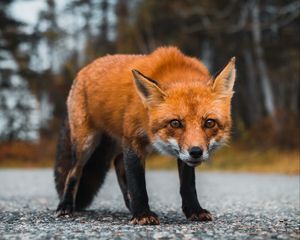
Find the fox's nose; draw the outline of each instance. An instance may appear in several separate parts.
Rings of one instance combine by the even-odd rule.
[[[192,147],[189,151],[190,156],[194,158],[198,158],[202,156],[203,152],[201,148],[199,147],[194,147],[196,146]]]

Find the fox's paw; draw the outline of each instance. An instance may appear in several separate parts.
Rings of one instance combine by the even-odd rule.
[[[62,201],[63,202],[60,202],[57,208],[56,213],[56,217],[64,216],[68,215],[72,215],[72,214],[74,210],[73,204],[71,203],[66,202]]]
[[[194,221],[212,221],[213,219],[213,218],[210,212],[205,209],[200,209],[202,210],[196,213],[192,213],[188,218],[189,220]]]
[[[153,212],[149,211],[149,212],[142,214],[138,216],[133,216],[130,222],[131,224],[136,225],[159,225],[160,223],[158,216]]]

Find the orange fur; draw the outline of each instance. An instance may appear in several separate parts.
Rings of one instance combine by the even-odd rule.
[[[137,152],[142,155],[146,154],[145,146],[154,142],[157,137],[165,141],[170,138],[176,139],[181,148],[188,148],[195,145],[207,148],[211,138],[224,141],[228,138],[231,126],[230,105],[233,82],[228,90],[222,79],[214,81],[205,66],[195,58],[185,56],[176,47],[162,47],[148,55],[109,55],[96,60],[81,70],[77,76],[68,99],[68,110],[72,141],[76,143],[79,148],[85,148],[86,144],[91,144],[85,139],[94,140],[98,134],[105,132],[126,144],[131,144]],[[136,69],[146,76],[157,81],[159,88],[165,95],[160,100],[156,97],[159,93],[155,87],[148,85],[152,99],[143,100],[133,80],[132,69]],[[215,129],[203,129],[203,121],[208,118],[217,119],[219,126]],[[180,119],[185,123],[184,128],[178,129],[172,129],[167,123],[173,119]],[[220,73],[220,78],[230,78],[231,70],[235,68],[233,59],[227,66],[227,70]]]

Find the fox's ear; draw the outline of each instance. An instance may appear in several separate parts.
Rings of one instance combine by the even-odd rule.
[[[160,88],[155,80],[153,80],[136,70],[132,70],[132,71],[134,78],[135,85],[137,89],[137,91],[143,102],[146,106],[157,104],[163,101],[166,95]]]
[[[231,97],[233,93],[233,88],[236,76],[235,59],[235,57],[233,57],[226,66],[215,79],[213,85],[213,91],[220,95],[225,97],[227,96]]]

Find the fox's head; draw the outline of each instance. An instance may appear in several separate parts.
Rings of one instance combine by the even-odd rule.
[[[149,118],[149,137],[154,148],[164,154],[172,155],[179,158],[190,166],[195,166],[208,159],[212,151],[226,142],[230,135],[231,123],[231,100],[233,93],[233,87],[235,79],[235,58],[232,59],[216,78],[206,81],[189,81],[178,81],[166,86],[162,89],[157,81],[151,79],[136,70],[133,70],[134,77],[137,90],[143,102],[147,109]]]

